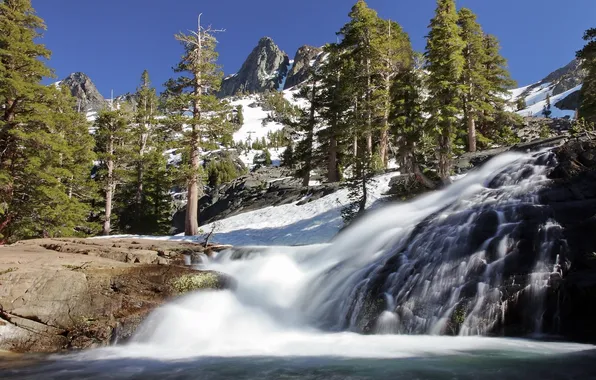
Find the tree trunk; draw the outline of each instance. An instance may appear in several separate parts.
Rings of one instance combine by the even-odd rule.
[[[447,128],[442,131],[439,137],[438,168],[438,174],[444,183],[450,183],[451,155],[451,143],[450,130]]]
[[[366,140],[367,152],[371,157],[373,152],[372,131],[372,89],[371,66],[371,61],[368,57],[366,62],[367,78],[367,106],[366,104],[367,111]]]
[[[199,138],[196,126],[193,126],[193,130],[191,142],[191,161],[190,163],[191,173],[188,180],[188,189],[186,213],[185,234],[187,236],[195,236],[199,234],[198,221],[198,204],[199,200],[198,187],[198,173],[200,166],[199,151],[198,146],[199,142]]]
[[[199,234],[198,217],[199,188],[198,185],[199,178],[198,173],[200,166],[199,148],[200,140],[199,126],[198,123],[201,118],[201,102],[200,97],[203,93],[202,78],[202,73],[199,69],[194,72],[194,81],[193,124],[190,145],[190,166],[191,172],[188,181],[187,203],[185,225],[185,236],[195,236]],[[198,48],[196,61],[199,65],[203,63],[202,56],[202,42],[200,16],[199,19],[197,34]]]
[[[139,149],[139,161],[137,165],[137,187],[135,200],[137,205],[140,206],[142,202],[143,196],[144,167],[144,163],[143,161],[144,155],[146,148],[148,136],[147,132],[141,135],[141,139]],[[147,131],[147,126],[145,130]]]
[[[338,146],[336,137],[333,134],[330,139],[330,144],[328,158],[328,168],[327,166],[328,173],[327,180],[331,183],[335,182],[339,182],[339,178],[337,158],[337,154]]]
[[[316,96],[317,84],[315,79],[312,84],[312,89],[310,101],[310,111],[308,125],[308,132],[306,141],[306,145],[307,149],[306,154],[304,165],[303,182],[303,186],[309,186],[310,182],[310,173],[312,169],[312,163],[314,135],[314,130],[316,122],[315,118],[316,116]]]
[[[391,107],[390,98],[390,92],[391,80],[389,75],[385,75],[384,84],[385,100],[382,127],[380,138],[379,152],[382,163],[384,168],[387,168],[388,164],[388,155],[389,133],[389,123],[390,105]]]
[[[359,203],[359,209],[358,214],[363,214],[366,208],[367,198],[367,183],[365,166],[365,162],[363,160],[361,170],[361,174],[362,196]]]
[[[476,143],[476,128],[475,121],[473,116],[469,111],[467,119],[468,133],[469,152],[476,152],[477,148]]]
[[[111,227],[111,222],[112,206],[115,184],[114,175],[114,162],[112,157],[114,153],[114,141],[113,136],[110,136],[108,144],[108,148],[107,152],[110,157],[106,162],[107,168],[107,175],[105,191],[106,195],[105,204],[105,210],[104,223],[102,233],[105,237],[110,235]]]

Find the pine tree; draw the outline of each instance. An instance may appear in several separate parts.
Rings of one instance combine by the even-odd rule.
[[[516,107],[517,111],[519,111],[523,110],[528,107],[527,106],[525,99],[526,98],[521,97],[517,99],[516,103]]]
[[[293,143],[292,141],[288,141],[288,143],[285,150],[282,155],[281,160],[281,166],[286,167],[292,169],[294,169],[295,165],[295,161]]]
[[[349,78],[349,84],[341,91],[347,91],[344,99],[348,99],[351,103],[344,126],[352,141],[352,149],[353,155],[343,163],[350,168],[350,177],[343,183],[350,191],[350,204],[345,206],[342,213],[346,221],[352,217],[364,212],[368,199],[367,185],[371,182],[374,172],[374,137],[382,128],[383,105],[388,105],[382,95],[379,72],[386,67],[381,62],[383,39],[388,37],[388,31],[387,24],[379,18],[377,12],[369,8],[364,0],[359,0],[352,9],[349,15],[350,21],[340,29],[338,34],[344,38],[337,46],[341,53],[341,59],[345,61],[342,68],[344,78]],[[387,46],[394,47],[389,42]]]
[[[43,60],[50,58],[50,51],[36,41],[45,29],[44,21],[36,15],[29,0],[0,0],[0,110],[0,212],[0,244],[24,238],[76,235],[76,228],[84,226],[89,209],[86,198],[89,194],[85,177],[89,172],[92,158],[86,123],[74,113],[74,102],[69,94],[41,84],[42,78],[54,76]]]
[[[130,126],[130,133],[131,163],[133,167],[129,175],[122,179],[122,185],[115,195],[116,205],[114,212],[117,216],[118,228],[122,233],[141,234],[151,234],[168,233],[170,228],[165,228],[164,224],[170,219],[171,205],[171,197],[169,193],[173,180],[172,170],[167,170],[167,158],[163,153],[169,146],[169,130],[157,122],[158,99],[155,90],[151,85],[147,70],[142,73],[140,85],[136,93],[132,98],[134,102],[134,119]]]
[[[198,206],[201,183],[200,166],[200,148],[204,141],[216,141],[218,137],[230,132],[231,127],[228,122],[229,108],[226,103],[221,102],[216,98],[215,94],[221,83],[223,73],[217,63],[218,54],[216,50],[217,41],[213,34],[218,31],[209,28],[205,28],[199,23],[197,31],[189,34],[177,34],[176,39],[180,41],[184,48],[184,54],[180,62],[175,68],[175,72],[183,75],[166,83],[171,123],[177,127],[177,131],[184,134],[179,145],[185,159],[181,169],[184,174],[188,191],[185,224],[185,235],[190,236],[198,235]]]
[[[349,14],[350,21],[342,27],[338,34],[344,37],[340,44],[340,48],[344,53],[344,59],[348,59],[354,62],[351,80],[353,84],[354,98],[358,99],[357,109],[363,122],[359,128],[365,140],[364,145],[369,157],[372,158],[373,150],[373,134],[375,129],[374,120],[378,99],[375,99],[375,85],[374,80],[375,66],[378,62],[378,53],[375,49],[374,43],[379,41],[378,36],[380,20],[376,11],[370,9],[364,0],[358,0]]]
[[[238,105],[236,108],[236,116],[235,123],[240,127],[242,127],[244,123],[243,107],[242,105]]]
[[[335,44],[329,44],[323,49],[326,56],[326,62],[321,68],[321,77],[320,116],[324,121],[325,127],[320,129],[317,134],[318,146],[318,155],[326,159],[327,182],[339,182],[341,178],[340,173],[341,163],[346,161],[345,157],[349,155],[346,151],[350,148],[350,135],[348,118],[352,107],[353,90],[349,76],[350,59],[345,57],[339,45]]]
[[[461,81],[462,85],[462,102],[468,135],[468,149],[471,153],[476,151],[476,120],[483,111],[490,111],[491,106],[484,102],[488,99],[485,95],[489,88],[483,67],[486,61],[484,43],[484,35],[480,26],[476,20],[476,15],[470,10],[466,8],[462,8],[458,13],[460,30],[460,34],[464,44],[463,52],[464,64]]]
[[[398,163],[402,174],[411,174],[415,172],[418,165],[417,156],[419,145],[425,133],[428,134],[426,130],[426,121],[423,115],[424,110],[423,85],[423,75],[424,57],[417,53],[413,58],[413,63],[409,69],[400,73],[396,78],[393,85],[392,90],[391,131],[394,136],[397,150]]]
[[[311,171],[314,169],[314,149],[315,129],[319,123],[317,114],[320,110],[320,98],[321,94],[320,77],[319,73],[312,71],[308,82],[300,90],[297,96],[298,99],[306,99],[308,102],[308,108],[300,111],[300,115],[296,123],[296,127],[304,134],[304,138],[298,144],[294,153],[295,163],[299,163],[300,167],[298,171],[298,175],[302,180],[303,186],[308,186],[310,182]]]
[[[550,118],[551,114],[552,114],[551,105],[551,98],[550,94],[547,94],[545,105],[544,105],[542,113],[545,118]]]
[[[587,42],[583,49],[577,52],[577,57],[582,60],[582,68],[588,73],[584,81],[580,94],[579,117],[584,119],[587,123],[596,123],[596,28],[591,28],[585,32],[583,39]]]
[[[484,68],[484,77],[488,86],[484,94],[484,98],[483,103],[490,107],[483,110],[479,117],[479,124],[478,128],[480,133],[484,139],[493,142],[504,144],[510,144],[515,142],[516,138],[511,128],[515,125],[519,125],[522,122],[520,117],[516,114],[508,111],[509,107],[509,89],[515,86],[516,82],[511,79],[509,71],[507,69],[507,61],[500,53],[500,47],[498,39],[492,35],[488,34],[484,36],[485,59]]]
[[[399,24],[391,21],[380,20],[378,26],[379,30],[373,45],[378,55],[378,63],[375,70],[380,82],[377,90],[377,94],[380,121],[379,122],[379,145],[378,154],[383,168],[387,167],[388,159],[391,103],[391,87],[397,75],[411,66],[412,53],[412,49],[408,35],[404,32]]]
[[[129,127],[130,119],[130,114],[121,108],[116,110],[105,110],[100,112],[94,124],[95,130],[95,142],[99,163],[97,180],[101,183],[102,193],[104,201],[104,209],[103,226],[101,234],[105,236],[110,235],[112,230],[112,214],[114,206],[114,199],[118,185],[125,184],[127,169],[133,161],[133,154],[130,149],[132,138]]]
[[[461,107],[460,101],[463,90],[461,84],[461,77],[464,65],[464,58],[462,53],[464,44],[460,36],[459,28],[457,24],[458,18],[454,0],[438,0],[435,16],[431,21],[425,56],[428,63],[427,68],[429,72],[428,83],[428,90],[429,94],[428,109],[430,116],[429,122],[438,137],[438,174],[442,180],[448,181],[451,170],[451,163],[453,151],[453,144],[458,123],[458,114]]]
[[[137,143],[135,147],[136,175],[136,185],[135,204],[140,208],[143,201],[143,187],[144,173],[146,164],[144,159],[148,149],[151,149],[153,140],[156,136],[156,126],[157,96],[155,90],[151,86],[148,70],[144,70],[141,79],[141,86],[137,89],[136,99],[137,99],[135,120],[132,139]]]

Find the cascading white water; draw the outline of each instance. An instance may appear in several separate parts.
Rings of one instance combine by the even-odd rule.
[[[539,155],[504,154],[448,187],[410,202],[388,206],[371,214],[341,234],[330,244],[302,247],[247,248],[245,258],[232,251],[222,252],[207,264],[207,268],[229,274],[238,281],[236,291],[201,292],[184,297],[155,311],[137,332],[127,347],[101,351],[106,356],[155,356],[161,359],[200,356],[299,356],[394,357],[484,349],[514,349],[534,351],[572,351],[592,346],[522,342],[474,337],[422,337],[390,334],[438,334],[481,335],[490,331],[505,315],[499,287],[521,245],[513,246],[515,241],[524,241],[519,228],[524,222],[524,213],[534,212],[536,190],[546,182],[547,163],[552,159],[547,153]],[[545,224],[541,254],[530,263],[542,274],[554,266],[547,230],[555,227]],[[533,285],[545,286],[536,274]],[[354,332],[375,332],[380,335],[361,335]]]

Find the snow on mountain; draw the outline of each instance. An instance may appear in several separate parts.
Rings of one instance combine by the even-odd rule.
[[[525,100],[526,108],[517,111],[518,115],[525,116],[537,117],[541,116],[545,105],[547,96],[551,95],[551,117],[574,117],[577,106],[577,100],[573,101],[573,97],[577,97],[577,92],[581,89],[581,85],[586,74],[578,60],[574,60],[565,66],[552,72],[540,81],[530,85],[516,89],[510,91],[512,104],[515,104],[520,98]]]
[[[525,98],[527,107],[521,111],[517,111],[518,114],[522,116],[537,117],[541,117],[545,106],[546,106],[546,99],[548,95],[551,95],[551,118],[559,118],[568,117],[573,118],[575,115],[575,111],[569,110],[562,110],[555,105],[559,102],[563,100],[572,94],[580,90],[582,86],[579,85],[567,91],[557,95],[554,95],[552,90],[553,86],[549,84],[544,84],[538,87],[537,87]]]

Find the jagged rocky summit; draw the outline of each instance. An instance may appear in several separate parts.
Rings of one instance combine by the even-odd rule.
[[[290,63],[289,56],[279,48],[270,37],[263,37],[247,58],[238,73],[229,76],[224,79],[219,94],[220,97],[232,96],[241,91],[249,93],[261,93],[270,90],[277,90],[283,87],[283,81],[286,77],[289,69]]]
[[[79,101],[78,106],[81,112],[97,112],[104,108],[106,104],[105,98],[100,94],[92,80],[85,74],[81,72],[71,73],[67,78],[59,82],[59,86],[67,86],[70,90],[71,94]]]
[[[307,45],[304,45],[298,49],[296,54],[290,71],[287,76],[285,83],[284,90],[291,88],[304,82],[310,77],[310,69],[315,65],[323,50],[319,48]]]

